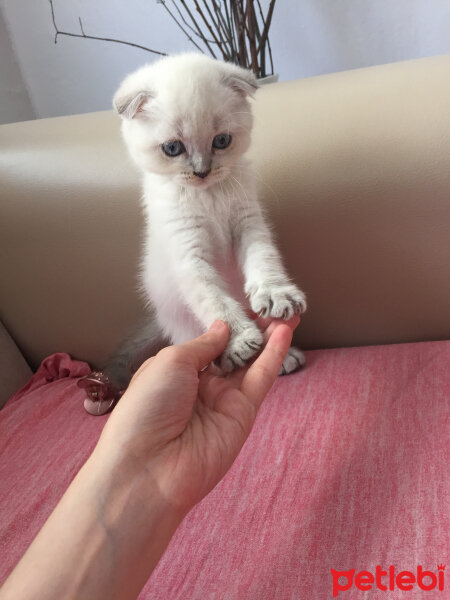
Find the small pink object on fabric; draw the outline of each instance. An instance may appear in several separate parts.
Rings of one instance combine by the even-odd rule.
[[[448,499],[450,342],[429,342],[412,344],[312,351],[307,353],[307,366],[299,373],[278,379],[262,406],[252,432],[232,468],[222,481],[184,520],[139,598],[157,600],[250,600],[293,599],[328,600],[334,596],[331,570],[375,573],[376,566],[416,572],[419,565],[437,574],[437,564],[448,564],[450,521]],[[90,372],[89,366],[60,353],[46,359],[29,383],[12,397],[0,415],[0,583],[20,558],[95,445],[108,415],[93,418],[85,412],[77,380]],[[370,597],[419,598],[422,591],[403,592],[398,589],[383,594],[374,587]],[[353,587],[337,596],[352,600],[368,595]],[[432,598],[446,595],[437,591],[424,594]],[[450,590],[450,578],[446,572],[445,590]]]
[[[84,401],[84,408],[88,413],[96,416],[105,414],[111,411],[126,390],[119,390],[113,386],[108,377],[103,371],[94,371],[86,376],[78,379],[77,386],[84,390],[86,397]]]

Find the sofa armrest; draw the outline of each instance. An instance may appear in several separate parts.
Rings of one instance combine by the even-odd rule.
[[[1,322],[0,323],[0,410],[10,397],[21,387],[25,384],[32,375],[32,371],[26,362],[22,354]]]

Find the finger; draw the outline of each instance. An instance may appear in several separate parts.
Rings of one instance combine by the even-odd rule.
[[[230,336],[229,326],[224,321],[216,320],[207,332],[199,337],[178,346],[178,359],[193,365],[199,372],[222,354],[226,347]]]
[[[279,371],[289,349],[292,339],[292,329],[287,325],[277,323],[262,353],[248,369],[244,376],[240,387],[241,391],[254,405],[257,410],[262,401],[267,394],[278,375]]]
[[[267,343],[275,329],[277,327],[281,324],[290,326],[294,330],[300,320],[297,314],[288,321],[284,321],[280,319],[265,319],[266,328],[263,332],[265,345]],[[231,373],[227,377],[234,386],[240,388],[248,370],[255,361],[257,357],[253,358],[246,366]],[[258,318],[258,324],[260,325],[261,318]]]
[[[208,332],[197,338],[186,343],[171,347],[178,353],[171,358],[192,365],[199,371],[206,367],[224,351],[229,338],[229,327],[225,322],[216,320],[211,326]],[[148,370],[153,361],[157,359],[158,355],[152,357],[144,362],[136,372],[131,380],[130,385],[135,383],[138,378]]]
[[[263,333],[265,343],[266,343],[277,326],[281,324],[287,325],[293,332],[298,325],[300,321],[299,315],[295,315],[287,321],[280,319],[258,317],[256,320],[258,326]],[[253,361],[242,368],[235,371],[226,376],[233,385],[239,388],[243,380],[249,367]]]
[[[266,339],[267,339],[278,324],[284,324],[290,327],[293,332],[300,323],[300,315],[296,314],[288,320],[277,319],[268,317],[270,318],[257,317],[256,322],[261,331],[263,331]],[[268,336],[266,337],[266,333]]]
[[[135,373],[134,373],[130,382],[130,384],[134,382],[135,379],[145,370],[152,364],[156,357],[157,356],[153,356],[143,362],[141,366],[137,369]]]

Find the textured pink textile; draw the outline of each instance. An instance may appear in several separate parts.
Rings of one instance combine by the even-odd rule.
[[[263,404],[250,437],[228,475],[185,519],[139,598],[157,600],[272,600],[322,600],[333,598],[331,569],[375,572],[377,565],[416,572],[418,565],[437,574],[437,563],[449,564],[449,390],[450,341],[307,352],[308,363],[305,371],[278,380]],[[82,392],[75,387],[76,379],[88,371],[88,366],[60,354],[47,358],[29,385],[16,394],[0,414],[0,581],[6,576],[36,533],[95,444],[106,417],[93,418],[82,409]],[[339,593],[339,599],[450,598],[450,572],[443,591],[378,591],[360,591],[355,587]]]

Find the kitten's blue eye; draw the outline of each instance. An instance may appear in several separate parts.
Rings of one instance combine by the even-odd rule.
[[[174,141],[169,141],[162,144],[162,148],[165,154],[170,157],[175,157],[181,154],[186,151],[184,146],[182,142],[176,140]]]
[[[224,133],[223,133],[216,136],[215,137],[212,144],[214,148],[219,149],[221,150],[226,148],[230,145],[231,141],[231,135]]]

